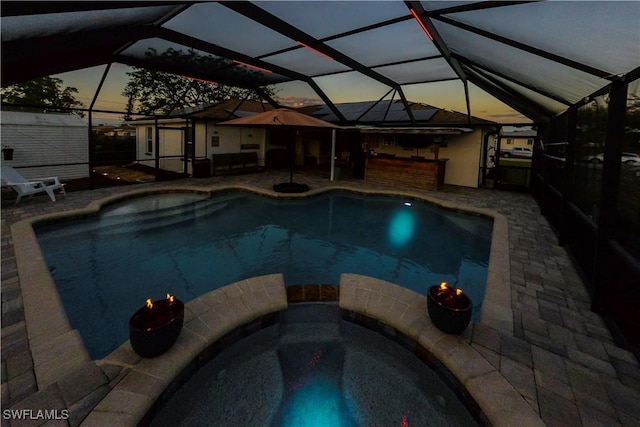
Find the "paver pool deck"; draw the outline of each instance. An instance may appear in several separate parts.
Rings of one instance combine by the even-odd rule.
[[[602,318],[591,311],[589,295],[564,248],[558,246],[556,237],[531,196],[527,194],[447,186],[442,192],[399,191],[446,205],[464,207],[494,216],[494,243],[503,242],[492,248],[487,293],[480,322],[473,325],[452,344],[438,336],[420,337],[420,331],[413,332],[454,374],[468,380],[462,382],[495,425],[514,425],[513,411],[525,414],[520,421],[532,425],[542,422],[548,426],[640,425],[640,365],[632,353],[616,345]],[[35,197],[19,204],[3,203],[1,220],[2,252],[1,292],[2,300],[2,409],[67,410],[70,417],[52,422],[44,419],[24,421],[2,419],[2,425],[109,425],[119,414],[133,426],[139,419],[139,408],[151,403],[135,401],[146,393],[154,400],[169,374],[159,374],[154,359],[141,361],[123,346],[111,360],[119,359],[117,364],[90,360],[78,333],[68,325],[56,293],[36,284],[51,280],[39,253],[23,246],[23,237],[32,234],[29,218],[97,207],[99,201],[134,191],[165,188],[195,188],[206,191],[227,186],[241,187],[271,194],[273,183],[289,180],[287,172],[263,172],[255,174],[181,180],[68,193],[53,204],[47,197]],[[344,287],[340,296],[341,307],[368,315],[399,329],[404,327],[390,309],[381,298],[381,288],[365,278],[359,281],[347,276],[344,280],[359,289],[358,298]],[[398,193],[396,188],[370,185],[360,180],[331,181],[315,175],[296,173],[296,181],[308,184],[313,192],[328,188],[340,188],[371,192]],[[282,308],[282,292],[262,283],[269,305],[256,308],[258,317]],[[504,408],[506,400],[490,396],[482,402],[483,391],[499,391],[501,387],[525,407]],[[187,324],[210,311],[211,305],[192,303]],[[185,344],[193,336],[215,337],[217,333],[196,330],[197,322],[185,329]],[[15,244],[21,252],[20,267],[16,263]],[[367,308],[373,291],[378,299]],[[268,292],[280,294],[276,303]],[[197,354],[197,345],[187,354]]]

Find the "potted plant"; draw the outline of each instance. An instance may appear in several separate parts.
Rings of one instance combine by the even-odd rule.
[[[430,286],[427,295],[428,312],[433,324],[442,331],[449,334],[460,334],[465,330],[471,320],[472,310],[472,303],[469,297],[460,288],[450,287],[445,281],[438,285]]]
[[[136,311],[129,321],[130,340],[133,350],[140,356],[149,358],[158,356],[166,352],[175,343],[181,332],[184,320],[184,303],[171,294],[167,294],[167,298],[154,302],[149,297],[145,306]]]

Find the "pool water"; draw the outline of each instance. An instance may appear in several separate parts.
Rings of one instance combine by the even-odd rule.
[[[253,334],[224,350],[200,369],[170,397],[153,419],[152,427],[175,426],[333,427],[380,426],[475,426],[479,424],[465,406],[434,371],[407,349],[375,332],[341,319],[337,304],[294,304],[283,312],[281,322]]]
[[[187,193],[156,195],[129,200],[106,208],[97,217],[37,228],[38,239],[72,326],[78,329],[92,358],[103,358],[128,339],[128,319],[148,298],[162,299],[168,291],[185,302],[219,287],[247,278],[266,274],[283,273],[286,284],[338,284],[342,273],[355,273],[379,278],[424,294],[429,286],[445,281],[464,289],[474,303],[474,314],[478,317],[485,289],[492,223],[489,219],[445,210],[429,204],[401,198],[358,195],[344,192],[325,193],[302,200],[277,200],[247,192],[232,192],[209,197]]]

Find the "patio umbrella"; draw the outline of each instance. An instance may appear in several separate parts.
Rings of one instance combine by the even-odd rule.
[[[330,123],[287,108],[280,108],[219,123],[217,125],[225,125],[251,127],[276,128],[328,128],[337,129],[341,127]],[[308,190],[308,186],[301,184],[297,184],[293,182],[293,177],[295,153],[295,145],[291,149],[292,157],[291,161],[290,182],[274,185],[274,190],[282,192],[300,192]]]

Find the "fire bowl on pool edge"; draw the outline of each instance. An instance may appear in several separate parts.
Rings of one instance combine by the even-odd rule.
[[[133,350],[139,355],[143,357],[149,358],[158,356],[168,351],[178,338],[182,330],[184,319],[184,303],[173,296],[173,300],[167,298],[151,303],[148,299],[148,304],[140,309],[130,318],[129,323],[130,340]]]
[[[461,334],[466,328],[470,322],[472,313],[472,303],[469,297],[463,293],[456,294],[456,288],[449,287],[444,283],[439,285],[431,286],[428,291],[427,296],[427,302],[428,312],[432,322],[439,330],[448,334]]]

